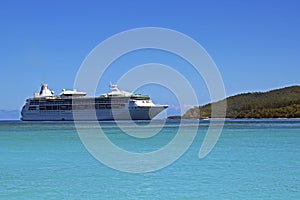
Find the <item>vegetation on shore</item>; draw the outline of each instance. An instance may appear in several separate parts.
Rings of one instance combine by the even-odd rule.
[[[227,108],[226,117],[229,118],[300,118],[300,86],[285,87],[287,88],[278,89],[266,92],[258,92],[241,94],[229,97],[224,100],[217,102],[213,103],[217,109],[226,99],[227,103]],[[207,118],[211,118],[211,109],[212,103],[202,106],[197,106],[187,111],[182,117],[188,119],[192,118],[203,119]],[[219,117],[216,114],[215,117]],[[218,113],[218,110],[215,111]]]

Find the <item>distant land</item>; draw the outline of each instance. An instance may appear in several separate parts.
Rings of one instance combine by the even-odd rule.
[[[260,92],[246,93],[240,94],[226,98],[227,103],[227,107],[226,118],[240,119],[241,118],[300,118],[300,86],[292,86],[278,89],[277,89],[266,92]],[[180,118],[189,119],[202,119],[211,118],[211,107],[212,103],[210,103],[202,106],[196,106],[190,109],[182,116],[173,116],[167,117],[170,119],[176,119]],[[217,106],[225,102],[222,99],[221,101],[213,103]]]

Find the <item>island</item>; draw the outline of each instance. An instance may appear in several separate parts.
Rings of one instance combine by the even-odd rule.
[[[290,86],[285,88],[277,89],[265,92],[256,92],[239,94],[234,96],[229,97],[223,100],[217,102],[211,103],[201,106],[196,106],[190,109],[181,117],[177,116],[170,116],[169,119],[207,119],[211,118],[211,107],[213,103],[217,106],[222,104],[226,99],[227,105],[226,118],[240,119],[241,118],[300,118],[300,86]]]

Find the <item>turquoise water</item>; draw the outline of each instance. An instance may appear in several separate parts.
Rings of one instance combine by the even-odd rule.
[[[80,140],[73,123],[27,123],[15,121],[8,122],[0,121],[0,199],[300,199],[300,120],[246,120],[242,121],[231,120],[227,121],[217,145],[207,157],[201,160],[197,156],[208,126],[208,122],[200,122],[200,127],[193,143],[189,149],[181,158],[171,165],[156,172],[133,174],[118,171],[107,167],[92,157],[87,151]],[[108,122],[103,124],[105,132],[114,143],[125,149],[135,152],[146,152],[158,149],[168,143],[175,136],[179,123],[171,120],[160,133],[150,139],[134,139],[120,131],[113,122]],[[183,123],[188,135],[190,126],[194,126],[199,121],[188,121]],[[93,127],[89,127],[90,131],[93,131]],[[144,122],[138,122],[142,126]]]

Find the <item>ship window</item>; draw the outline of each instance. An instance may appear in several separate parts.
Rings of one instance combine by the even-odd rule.
[[[60,110],[71,110],[72,109],[72,105],[61,105],[60,108]]]
[[[89,110],[92,109],[92,105],[85,105],[85,108]]]
[[[60,108],[60,110],[67,110],[67,106],[63,105],[61,105]]]
[[[31,106],[30,105],[29,110],[36,110],[36,107],[35,106]]]
[[[101,109],[105,108],[105,105],[103,104],[95,104],[95,109]]]
[[[81,110],[92,109],[92,105],[75,105],[73,106],[74,110]],[[71,104],[70,107],[67,109],[69,110],[73,109],[72,108]],[[95,106],[96,108],[96,105]]]
[[[35,101],[30,101],[30,105],[37,105],[39,103]]]
[[[74,106],[74,109],[77,110],[84,110],[84,105],[78,105]]]
[[[117,109],[123,108],[126,106],[123,104],[112,104],[111,106],[112,108]]]
[[[42,110],[46,110],[46,107],[44,106],[40,106],[40,108],[38,109]]]

